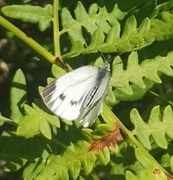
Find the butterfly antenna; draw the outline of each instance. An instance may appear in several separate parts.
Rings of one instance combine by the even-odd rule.
[[[119,56],[125,53],[126,52],[121,52],[123,53],[118,53],[118,54],[112,57],[107,61],[110,62],[118,56]]]
[[[103,52],[101,50],[99,46],[95,40],[92,36],[90,32],[89,34],[91,35],[91,38],[94,42],[98,48],[98,50],[100,53],[105,63],[107,61],[105,57]]]
[[[91,38],[97,46],[99,51],[100,51],[100,53],[104,61],[104,62],[108,62],[108,63],[112,61],[115,57],[119,56],[125,53],[125,52],[120,53],[112,57],[108,60],[106,58],[104,55],[104,54],[101,50],[99,46],[95,40],[90,33],[91,37]]]
[[[104,61],[105,63],[107,61],[106,58],[100,48],[98,48]]]

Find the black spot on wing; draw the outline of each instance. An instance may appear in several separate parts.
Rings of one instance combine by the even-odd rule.
[[[60,94],[59,98],[63,101],[65,101],[63,100],[67,97],[63,94]]]
[[[50,96],[50,100],[47,105],[48,105],[50,109],[54,106],[54,103],[56,103],[56,100],[59,99],[61,100],[61,102],[57,107],[57,109],[59,105],[65,100],[66,96],[63,94],[61,94],[57,97],[55,97],[57,98],[52,101]]]
[[[71,100],[70,104],[73,106],[73,105],[77,105],[79,103],[76,101]]]

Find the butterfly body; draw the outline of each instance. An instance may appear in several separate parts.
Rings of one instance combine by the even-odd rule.
[[[110,76],[110,66],[106,61],[100,68],[91,66],[90,65],[81,67],[66,74],[60,77],[45,87],[41,95],[44,102],[49,109],[55,114],[63,119],[72,121],[77,119],[83,122],[83,127],[87,127],[92,124],[93,124],[97,117],[102,111],[103,101],[107,93]]]

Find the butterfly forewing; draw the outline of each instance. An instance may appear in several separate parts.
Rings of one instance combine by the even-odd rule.
[[[44,88],[43,92],[42,93],[42,97],[45,103],[50,110],[54,113],[62,118],[66,119],[71,120],[77,119],[80,113],[80,107],[83,102],[83,97],[89,89],[89,85],[91,86],[93,83],[93,77],[95,77],[97,73],[98,69],[91,66],[84,66],[66,74],[63,76],[57,79]]]
[[[73,120],[78,118],[80,114],[80,110],[86,95],[88,91],[87,89],[90,87],[93,82],[88,76],[88,79],[84,81],[81,81],[75,84],[68,86],[58,98],[54,96],[54,106],[52,107],[52,111],[56,114],[62,118],[69,120]],[[60,99],[60,96],[63,96],[63,99]],[[84,91],[85,93],[85,94],[83,93]],[[57,90],[58,92],[58,89]]]
[[[104,96],[106,95],[110,76],[109,71],[109,64],[107,63],[102,66],[101,68],[97,68],[92,66],[85,66],[77,69],[62,76],[54,81],[44,88],[42,95],[44,102],[51,111],[55,114],[64,119],[71,120],[79,119],[80,120],[84,119],[83,122],[83,126],[87,127],[90,124],[94,122],[97,117],[101,112],[103,103]]]

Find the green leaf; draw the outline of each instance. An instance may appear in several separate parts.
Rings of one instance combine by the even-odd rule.
[[[102,164],[107,165],[107,164],[110,160],[110,155],[109,150],[106,146],[103,150],[104,151],[99,151],[101,152],[97,154],[98,157]]]
[[[130,112],[130,117],[131,121],[135,127],[135,129],[133,131],[134,134],[137,135],[138,140],[142,143],[145,148],[150,149],[151,149],[151,144],[149,138],[151,134],[151,130],[152,131],[149,126],[145,123],[140,115],[136,109],[132,109],[131,114]]]
[[[122,29],[119,21],[125,18],[126,13],[124,13],[118,8],[117,4],[112,5],[112,4],[106,3],[105,6],[100,6],[96,4],[92,4],[87,12],[84,6],[79,2],[74,12],[75,16],[74,18],[69,11],[65,8],[62,9],[61,17],[63,29],[62,31],[63,33],[67,32],[72,46],[71,51],[68,53],[63,55],[63,57],[73,57],[78,55],[81,53],[93,53],[101,50],[101,51],[106,53],[115,52],[124,52],[141,49],[142,48],[149,45],[155,41],[161,41],[172,38],[173,34],[171,30],[173,20],[171,15],[167,12],[162,12],[162,19],[153,19],[145,18],[137,27],[137,22],[135,16],[128,17],[125,23],[124,29]],[[89,45],[83,36],[83,28],[92,35]],[[94,37],[94,34],[98,33],[99,35]],[[106,10],[111,7],[111,11]],[[93,38],[95,42],[93,44]],[[83,47],[86,46],[86,48]]]
[[[161,159],[161,165],[165,168],[170,167],[170,162],[171,156],[167,153],[163,155]]]
[[[57,127],[59,127],[60,126],[58,117],[54,115],[52,115],[46,112],[46,109],[44,112],[43,110],[39,108],[38,103],[37,105],[33,103],[33,108],[27,105],[25,105],[25,110],[27,114],[27,115],[22,118],[17,129],[17,134],[24,137],[29,138],[34,136],[40,133],[42,133],[46,138],[51,139],[52,137],[52,135],[50,125]]]
[[[161,13],[164,11],[167,12],[165,11],[169,12],[170,10],[171,8],[172,10],[173,5],[173,1],[171,0],[169,1],[166,2],[166,1],[162,3],[157,5],[157,6],[154,10],[152,14],[153,14],[152,17],[156,17]]]
[[[134,175],[131,171],[126,171],[126,179],[129,180],[138,180],[138,177]]]
[[[173,114],[171,106],[167,106],[164,110],[162,116],[159,105],[157,106],[152,109],[148,122],[149,123],[145,123],[142,119],[140,115],[138,114],[137,110],[132,110],[131,113],[131,120],[135,127],[135,128],[133,131],[133,132],[137,137],[138,139],[143,145],[145,147],[148,149],[152,149],[151,148],[150,136],[152,136],[155,142],[158,146],[162,148],[167,149],[168,143],[168,139],[165,137],[167,136],[172,139],[173,139]]]
[[[26,102],[26,82],[25,77],[22,71],[19,68],[16,73],[13,79],[10,93],[11,99],[10,98],[11,112],[10,119],[11,119],[17,123],[18,123],[23,116],[23,107]]]
[[[150,128],[154,130],[151,134],[155,140],[158,145],[159,146],[165,149],[167,148],[168,144],[166,137],[166,135],[172,139],[173,139],[173,130],[172,132],[173,126],[173,114],[171,106],[167,106],[164,110],[163,112],[163,116],[161,115],[160,108],[161,107],[157,106],[151,111],[151,113],[148,124],[150,127]]]
[[[12,120],[3,116],[0,114],[0,126],[1,126],[5,123],[16,125],[16,123]]]
[[[64,8],[62,9],[61,14],[61,18],[63,29],[63,33],[67,32],[69,36],[69,38],[72,44],[71,52],[64,55],[63,57],[70,57],[76,56],[81,53],[87,53],[96,52],[101,49],[102,49],[101,45],[100,36],[96,36],[99,38],[94,37],[90,40],[96,42],[98,42],[93,44],[94,46],[91,50],[91,46],[90,45],[89,49],[84,49],[84,48],[87,44],[82,32],[82,28],[83,26],[86,30],[88,32],[92,35],[99,29],[102,34],[110,32],[111,26],[113,26],[117,25],[117,21],[118,19],[122,19],[125,15],[126,14],[119,10],[116,4],[115,4],[113,8],[112,12],[109,13],[105,6],[101,7],[100,7],[96,4],[95,3],[91,5],[88,12],[87,12],[85,8],[81,2],[78,2],[78,4],[74,12],[75,16],[75,18],[73,18],[73,17],[68,9]],[[110,40],[110,36],[113,37],[113,36],[109,35],[109,42]],[[114,33],[113,29],[111,32]]]
[[[160,78],[161,75],[164,74],[168,76],[173,76],[173,71],[171,67],[173,64],[172,57],[173,59],[173,52],[168,53],[165,57],[161,57],[159,56],[153,59],[147,59],[143,60],[141,64],[139,64],[138,56],[136,52],[132,52],[128,58],[127,62],[127,66],[124,70],[123,63],[120,57],[115,58],[115,59],[112,66],[112,74],[111,83],[110,81],[111,86],[115,87],[114,94],[117,100],[136,100],[141,98],[146,92],[146,91],[152,87],[154,83],[160,83],[162,82]]]
[[[69,11],[65,8],[63,8],[61,12],[61,19],[63,27],[65,31],[68,31],[69,35],[69,37],[72,43],[74,43],[79,40],[83,43],[81,44],[85,44],[85,41],[82,35],[82,31],[80,23],[79,23],[75,20],[74,20]],[[69,26],[73,27],[74,28],[70,28],[69,30]]]
[[[160,179],[167,180],[167,176],[166,176],[165,172],[162,171],[162,169],[160,169],[160,167],[155,164],[152,160],[148,158],[144,155],[142,150],[138,148],[136,148],[135,153],[138,161],[142,164],[143,168],[143,169],[138,170],[137,175],[138,179]],[[127,179],[131,180],[128,178],[127,178]]]
[[[16,171],[20,169],[21,167],[25,165],[28,160],[34,160],[34,159],[39,157],[41,154],[46,143],[47,142],[42,142],[38,137],[27,139],[18,136],[13,133],[14,134],[10,134],[5,132],[1,135],[0,142],[0,153],[1,159],[7,160],[6,161],[5,165],[4,163],[5,169],[7,171]]]
[[[159,40],[157,41],[168,39],[172,37],[173,33],[172,31],[170,31],[171,28],[173,24],[173,18],[170,14],[169,12],[163,12],[162,14],[162,18],[163,20],[161,21],[157,19],[151,19],[151,26],[153,27],[151,31],[151,33],[155,33],[157,36],[156,35],[156,40]],[[158,30],[159,28],[159,32]]]
[[[13,121],[10,119],[5,117],[0,114],[0,126],[1,126],[6,122]]]
[[[171,156],[170,160],[171,172],[173,168],[173,156]]]
[[[125,26],[123,30],[123,32],[121,38],[123,39],[127,39],[131,36],[130,35],[138,33],[137,32],[137,24],[136,20],[134,16],[132,16],[126,21]]]
[[[34,179],[40,172],[45,166],[47,161],[43,160],[45,161],[41,161],[40,159],[37,159],[34,163],[30,163],[24,170],[23,175],[24,178],[25,176],[25,179],[30,180]]]
[[[23,5],[13,5],[4,7],[1,9],[3,13],[7,16],[12,18],[19,19],[25,22],[36,23],[38,23],[39,27],[40,30],[43,31],[49,26],[50,22],[52,19],[53,12],[52,11],[52,5],[48,4],[43,8],[39,6]]]
[[[57,78],[65,74],[66,73],[67,73],[65,70],[58,66],[54,64],[53,63],[51,71],[54,77]]]
[[[3,116],[0,116],[0,125],[1,127],[4,123],[6,119],[5,117],[5,120]]]
[[[86,152],[86,148],[87,150],[89,144],[83,141],[82,141],[78,143],[79,144],[69,146],[63,154],[63,156],[58,155],[51,159],[49,164],[47,164],[45,168],[41,171],[35,179],[38,180],[43,179],[41,180],[52,179],[65,179],[63,180],[69,179],[69,174],[70,174],[73,179],[76,179],[78,177],[81,167],[88,173],[92,170],[94,162],[94,157],[92,154],[90,155]]]
[[[104,133],[103,132],[104,127],[102,125],[102,131],[100,126],[96,132],[92,131],[90,135],[91,137],[91,143],[89,143],[84,140],[80,140],[75,143],[70,142],[70,145],[66,146],[62,152],[62,153],[55,156],[56,155],[50,155],[48,159],[46,161],[47,163],[42,164],[42,165],[38,162],[29,166],[25,173],[28,177],[31,172],[30,177],[34,177],[34,179],[38,180],[43,179],[41,180],[52,179],[67,179],[71,178],[73,179],[77,179],[81,173],[81,169],[86,174],[90,174],[95,166],[97,164],[96,163],[105,165],[109,163],[111,155],[110,157],[109,146],[113,147],[112,143],[113,144],[116,139],[110,135],[112,132],[112,136],[113,135],[118,133],[113,132],[117,130],[114,125],[114,129],[112,131],[108,131],[106,129]],[[99,136],[99,135],[96,138],[96,135],[97,134],[105,134],[104,137]],[[68,132],[67,131],[65,135],[64,133],[64,137],[68,137],[67,133],[70,133]],[[83,128],[84,132],[88,130]],[[36,164],[38,165],[39,170],[37,169]],[[112,140],[108,137],[111,137],[113,142],[110,141]],[[93,138],[94,136],[96,139],[95,141]],[[63,143],[68,140],[65,139]],[[107,129],[110,130],[110,128]],[[107,134],[105,132],[107,131]]]

